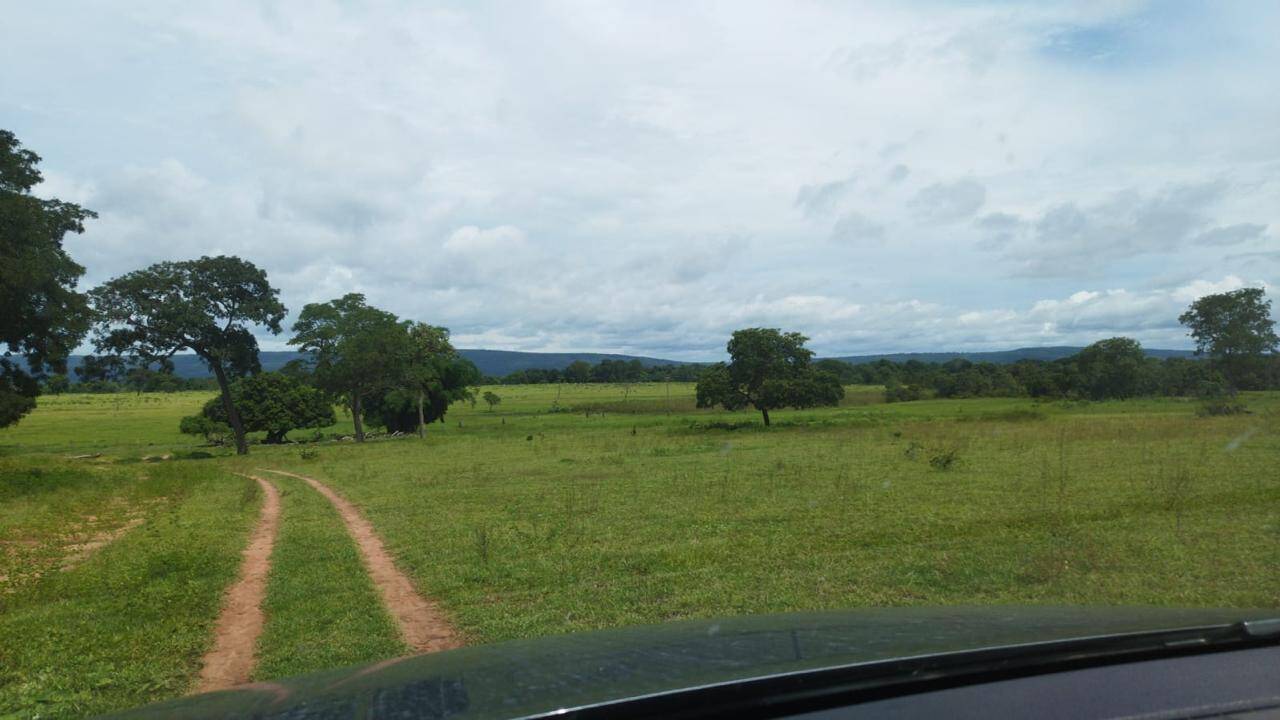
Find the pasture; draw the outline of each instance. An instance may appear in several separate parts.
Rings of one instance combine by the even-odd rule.
[[[177,434],[178,419],[199,409],[206,394],[48,397],[33,414],[0,436],[0,716],[73,717],[180,695],[193,687],[212,637],[223,591],[234,579],[262,499],[257,485],[236,472],[268,478],[281,494],[280,526],[271,558],[253,678],[264,679],[403,654],[409,650],[334,508],[303,481],[261,470],[285,470],[322,481],[358,507],[419,593],[435,601],[466,644],[672,619],[857,606],[1017,603],[1280,607],[1280,393],[1247,394],[1248,415],[1198,418],[1195,403],[1177,399],[1095,403],[1038,403],[1023,399],[940,400],[885,405],[879,388],[852,386],[840,408],[774,412],[774,428],[763,429],[757,413],[696,410],[692,384],[674,384],[498,386],[499,406],[457,404],[423,441],[415,437],[254,446],[248,459]],[[340,412],[338,424],[319,433],[327,439],[351,432],[351,420]]]

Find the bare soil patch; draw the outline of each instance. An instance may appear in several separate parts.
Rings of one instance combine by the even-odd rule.
[[[144,521],[143,517],[133,516],[122,525],[109,531],[99,532],[83,542],[74,544],[67,547],[67,553],[60,566],[60,571],[69,571],[80,565],[94,553],[106,546],[118,540],[130,531],[141,525]]]
[[[264,615],[261,606],[265,595],[272,551],[279,524],[280,506],[279,494],[274,485],[260,477],[246,476],[256,481],[264,493],[264,501],[260,517],[243,555],[240,577],[228,590],[215,630],[213,647],[205,656],[195,692],[205,692],[227,688],[249,682],[254,665],[256,643],[264,624]]]
[[[400,571],[372,526],[353,504],[322,483],[312,478],[283,471],[266,471],[303,480],[329,500],[338,511],[359,549],[367,569],[388,610],[397,624],[406,643],[417,652],[432,652],[460,647],[462,643],[459,634],[448,621],[438,605],[418,593],[409,578]]]

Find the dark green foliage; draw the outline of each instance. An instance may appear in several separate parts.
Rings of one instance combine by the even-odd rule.
[[[254,265],[237,257],[219,256],[180,262],[163,262],[116,278],[91,291],[90,298],[99,318],[94,343],[98,351],[130,355],[135,365],[171,369],[170,357],[180,350],[191,350],[205,362],[217,379],[228,421],[235,436],[238,454],[247,454],[244,430],[230,396],[230,379],[258,371],[258,344],[249,327],[259,324],[278,334],[286,309],[278,300],[278,291],[270,286],[265,273]]]
[[[75,373],[81,382],[117,382],[123,379],[127,371],[125,359],[118,355],[108,355],[102,356],[88,355],[83,358],[79,366],[75,368]]]
[[[885,395],[885,399],[887,403],[914,401],[922,399],[924,395],[923,391],[917,386],[911,385],[903,385],[895,379],[891,379],[886,385]]]
[[[239,410],[246,432],[266,432],[265,442],[272,445],[284,442],[287,433],[295,429],[328,427],[336,422],[332,404],[323,392],[306,384],[297,378],[277,372],[267,372],[235,380],[231,386],[231,394],[234,405]],[[226,423],[226,415],[221,401],[216,398],[207,402],[202,411],[203,416],[217,422]]]
[[[415,425],[419,435],[425,438],[426,424],[443,418],[449,404],[461,400],[469,400],[474,408],[475,397],[468,387],[480,381],[480,374],[473,364],[459,356],[449,341],[449,329],[418,322],[405,322],[403,326],[407,335],[407,355],[403,364],[403,377],[399,383],[400,388],[413,394],[416,413]]]
[[[946,471],[952,468],[959,460],[959,449],[954,447],[938,449],[930,455],[929,462],[930,466],[936,470],[941,471]]]
[[[293,327],[294,336],[288,342],[311,354],[314,381],[317,386],[331,393],[345,397],[354,419],[356,441],[364,441],[364,402],[375,396],[402,385],[410,352],[409,336],[394,314],[367,305],[362,294],[352,293],[326,303],[316,303],[305,305]]]
[[[293,327],[295,335],[289,342],[310,354],[309,363],[315,385],[345,397],[352,413],[357,441],[363,441],[365,419],[395,432],[425,431],[425,425],[443,418],[450,403],[471,398],[470,386],[480,383],[481,375],[472,363],[460,357],[449,342],[448,329],[409,321],[401,322],[393,314],[367,305],[363,295],[353,293],[327,303],[306,305]]]
[[[1117,337],[1096,342],[1085,348],[1075,356],[1076,366],[1080,377],[1079,382],[1085,397],[1095,400],[1132,398],[1141,394],[1146,358],[1139,343],[1131,338]]]
[[[813,368],[811,364],[813,352],[803,347],[808,338],[796,332],[784,333],[774,328],[750,328],[736,331],[726,346],[731,359],[728,364],[718,363],[706,369],[699,380],[696,389],[698,407],[721,405],[731,411],[751,406],[760,411],[765,425],[770,425],[769,410],[786,407],[803,408],[838,404],[845,392],[836,375]]]
[[[595,366],[582,360],[575,361],[563,370],[549,369],[530,369],[517,371],[500,378],[485,378],[485,384],[508,384],[587,383],[687,382],[692,382],[698,379],[705,366],[700,364],[660,365],[645,367],[641,361],[634,359],[629,361],[605,359]]]
[[[935,393],[940,397],[951,398],[994,397],[1010,397],[1022,394],[1022,389],[1007,367],[988,363],[975,364],[965,360],[953,360],[941,365],[946,372],[938,377],[934,384]]]
[[[1238,401],[1236,391],[1228,382],[1221,381],[1204,381],[1196,388],[1196,395],[1201,401],[1196,414],[1202,417],[1246,414],[1248,410],[1244,404]]]
[[[1244,288],[1233,291],[1205,296],[1198,299],[1179,317],[1179,321],[1188,327],[1191,335],[1196,340],[1198,354],[1208,354],[1214,363],[1234,386],[1241,389],[1262,389],[1267,386],[1268,364],[1266,355],[1276,353],[1280,340],[1275,331],[1275,323],[1270,316],[1271,303],[1261,288]]]
[[[197,435],[202,436],[208,444],[221,445],[225,443],[226,439],[231,433],[231,429],[226,423],[214,420],[202,414],[183,417],[180,422],[179,431],[184,434]]]
[[[71,382],[66,374],[59,373],[48,376],[42,384],[41,393],[55,395],[64,393],[70,390],[71,386]]]
[[[1006,365],[957,359],[942,363],[926,363],[914,359],[901,363],[884,359],[856,365],[831,359],[815,362],[815,367],[821,366],[850,384],[885,385],[887,401],[894,402],[933,396],[954,398],[995,397],[1071,398],[1100,400],[1148,396],[1196,396],[1202,383],[1225,383],[1223,375],[1213,363],[1179,357],[1160,359],[1145,356],[1138,342],[1128,338],[1114,338],[1093,344],[1076,355],[1050,361],[1029,359]],[[1280,355],[1270,354],[1263,357],[1256,375],[1258,388],[1280,388]]]
[[[85,269],[73,261],[61,245],[67,233],[82,233],[84,221],[97,215],[79,206],[54,199],[39,199],[29,191],[43,180],[37,167],[41,157],[23,147],[11,132],[0,129],[0,347],[0,428],[15,422],[34,407],[34,398],[39,390],[38,382],[48,368],[64,374],[67,357],[88,330],[90,317],[85,299],[74,287]],[[14,354],[25,361],[22,365],[10,359]]]
[[[426,424],[443,420],[451,403],[471,397],[470,387],[480,383],[481,374],[474,364],[459,355],[441,356],[436,361],[437,378],[426,389],[423,399],[423,420]],[[382,394],[370,396],[364,404],[365,419],[392,432],[413,432],[418,428],[417,405],[418,394],[414,389],[395,388]]]
[[[564,382],[577,383],[583,383],[590,382],[592,375],[593,366],[585,360],[577,360],[566,367],[563,373]]]
[[[485,391],[483,394],[483,399],[488,406],[491,413],[495,406],[501,403],[501,397],[491,391]]]

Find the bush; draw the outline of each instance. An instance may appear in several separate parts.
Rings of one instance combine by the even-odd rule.
[[[1224,382],[1206,380],[1201,382],[1197,388],[1197,395],[1202,399],[1196,414],[1201,417],[1216,416],[1226,416],[1244,414],[1248,412],[1245,406],[1237,400],[1235,392]]]
[[[265,431],[267,444],[283,443],[289,430],[326,427],[335,423],[333,407],[329,399],[320,391],[306,385],[296,378],[277,372],[266,372],[235,380],[230,388],[233,401],[240,414],[245,430],[250,432]],[[202,411],[202,416],[221,424],[226,422],[225,410],[221,398],[211,398]]]
[[[959,448],[949,448],[936,451],[929,459],[930,466],[939,471],[946,471],[952,468],[959,459]]]
[[[1213,398],[1204,400],[1197,410],[1197,415],[1201,417],[1239,415],[1248,413],[1246,406],[1232,398]]]
[[[230,427],[225,423],[213,420],[203,415],[183,417],[180,422],[179,432],[186,434],[203,436],[206,442],[211,445],[224,445],[231,432]]]
[[[885,395],[886,403],[914,401],[919,400],[923,398],[923,392],[920,387],[911,385],[903,385],[895,381],[886,384]]]

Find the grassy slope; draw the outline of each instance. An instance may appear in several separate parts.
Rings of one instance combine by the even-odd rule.
[[[300,480],[274,475],[264,476],[278,487],[282,496],[282,522],[275,547],[265,606],[266,624],[258,645],[259,664],[254,675],[263,680],[357,663],[369,659],[401,655],[407,651],[365,571],[356,548],[331,504]]]
[[[206,462],[147,466],[141,479],[133,474],[141,466],[124,466],[82,475],[78,484],[58,468],[59,488],[46,496],[64,507],[90,506],[102,483],[135,483],[136,494],[162,500],[145,505],[146,522],[69,572],[54,572],[4,598],[0,607],[0,716],[75,717],[174,696],[186,690],[207,647],[224,588],[237,573],[242,546],[260,505],[259,489]],[[9,460],[2,480],[7,488],[17,461]],[[42,524],[29,524],[26,532],[37,534],[52,529]],[[26,504],[40,488],[21,493]],[[56,461],[32,459],[32,463],[47,466]]]

